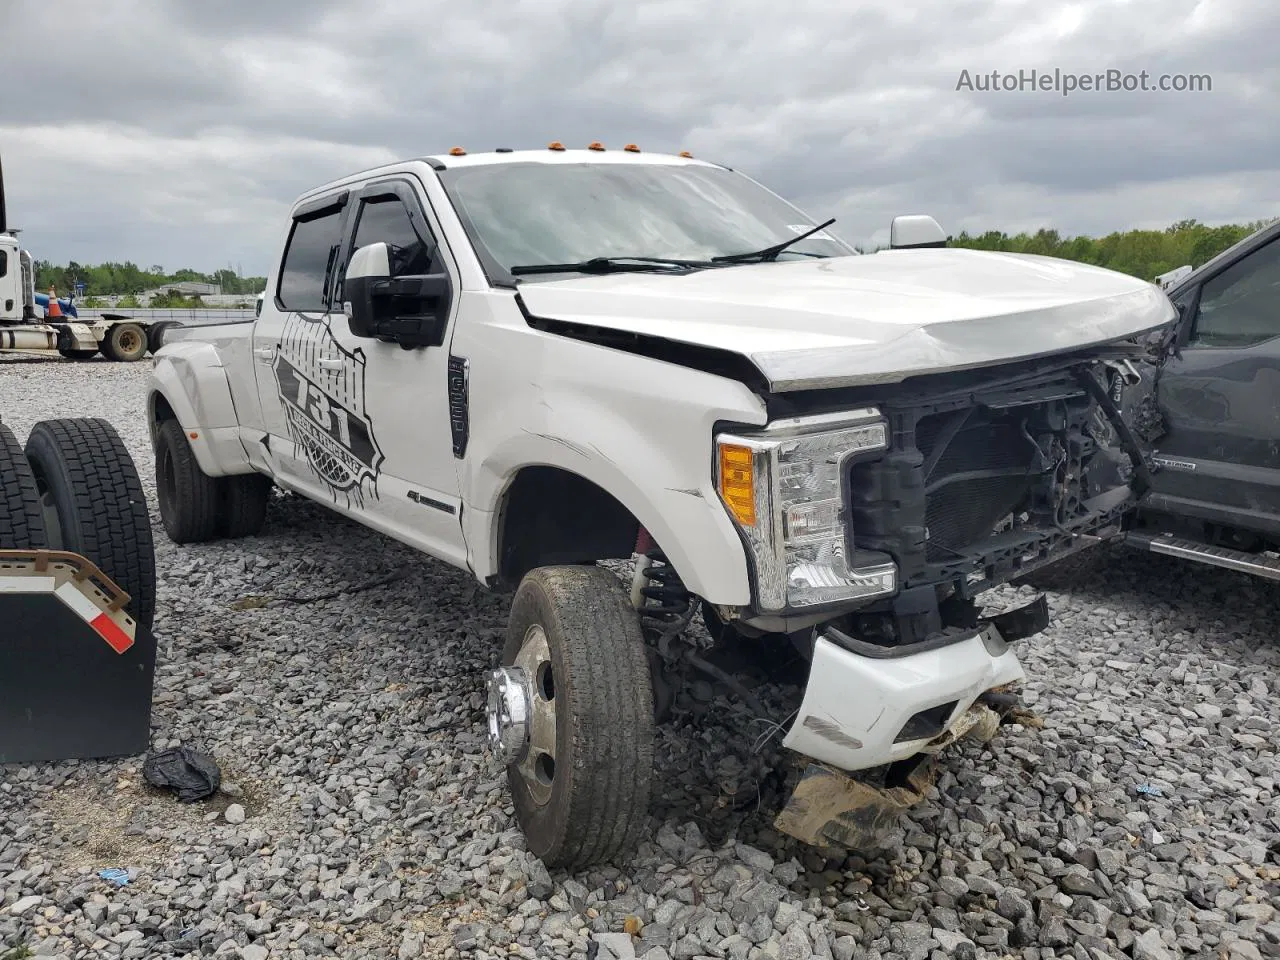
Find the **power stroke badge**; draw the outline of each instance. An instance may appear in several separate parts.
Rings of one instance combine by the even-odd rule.
[[[350,503],[362,503],[366,495],[377,500],[377,483],[384,458],[365,407],[365,381],[366,359],[362,350],[348,351],[333,337],[327,317],[312,318],[292,313],[286,320],[281,341],[272,365],[290,436],[303,453],[316,475],[330,490],[335,499],[344,495]]]

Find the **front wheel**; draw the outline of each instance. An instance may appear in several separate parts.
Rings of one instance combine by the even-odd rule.
[[[501,667],[488,676],[489,739],[495,752],[506,764],[513,803],[530,851],[550,867],[580,868],[611,859],[634,846],[647,820],[653,769],[654,707],[648,660],[638,617],[617,577],[594,565],[537,568],[525,576],[514,598]]]

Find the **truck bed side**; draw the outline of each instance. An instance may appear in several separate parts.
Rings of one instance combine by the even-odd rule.
[[[252,321],[177,328],[166,333],[166,342],[156,357],[148,389],[149,425],[153,438],[160,422],[176,418],[186,433],[201,469],[213,476],[251,473],[255,468],[241,439],[242,431],[253,432],[261,427],[262,420],[252,360]]]

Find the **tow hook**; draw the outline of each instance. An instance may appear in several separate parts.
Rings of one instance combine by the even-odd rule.
[[[532,691],[524,669],[517,667],[499,667],[490,671],[486,678],[488,737],[491,749],[504,765],[518,763],[527,751],[530,740]]]

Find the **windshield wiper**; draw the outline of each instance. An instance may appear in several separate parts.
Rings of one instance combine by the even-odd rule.
[[[707,261],[686,260],[652,257],[596,257],[586,260],[572,263],[515,265],[509,268],[509,272],[514,275],[570,272],[593,273],[610,273],[617,272],[704,268],[710,265]]]
[[[793,237],[757,251],[711,257],[712,262],[721,263],[729,263],[744,262],[752,260],[772,261],[788,247],[822,230],[836,222],[834,217],[825,222]]]

